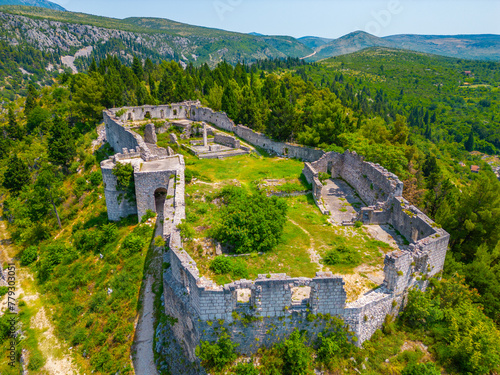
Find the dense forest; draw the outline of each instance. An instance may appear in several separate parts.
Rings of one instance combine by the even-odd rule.
[[[317,147],[330,151],[352,150],[385,167],[405,182],[404,196],[452,235],[442,281],[435,280],[430,293],[412,292],[406,312],[395,322],[387,321],[384,329],[364,345],[364,352],[348,343],[349,334],[340,328],[311,347],[299,331],[286,341],[259,354],[264,374],[308,374],[315,365],[332,370],[361,365],[369,352],[373,373],[390,373],[383,363],[383,356],[395,348],[405,334],[418,341],[426,338],[438,367],[444,366],[449,373],[487,374],[500,368],[500,183],[492,170],[496,161],[489,162],[477,152],[494,156],[500,151],[500,63],[468,61],[386,49],[373,49],[312,64],[297,59],[267,60],[250,65],[221,63],[212,70],[207,65],[183,67],[176,62],[133,59],[129,67],[116,56],[102,54],[86,62],[88,72],[72,75],[65,71],[49,82],[33,77],[16,80],[13,72],[25,57],[23,51],[0,44],[0,56],[9,56],[0,65],[15,95],[4,96],[0,118],[0,175],[2,210],[23,266],[29,266],[36,275],[36,283],[53,307],[57,334],[77,350],[81,367],[101,373],[131,372],[129,356],[142,269],[148,261],[148,244],[153,234],[147,223],[136,224],[130,219],[115,224],[107,222],[99,162],[113,153],[109,148],[91,149],[104,108],[198,100],[215,110],[225,111],[232,119],[274,139]],[[232,368],[236,374],[259,374],[253,365],[240,364],[231,368],[237,349],[223,339],[218,343],[205,343],[200,356],[206,368],[222,372]],[[420,358],[401,359],[401,374],[438,374],[435,364],[416,364]],[[0,317],[0,339],[4,348],[8,345],[7,323]],[[52,61],[51,55],[30,55],[42,66]],[[39,342],[28,331],[29,346],[36,355]],[[22,322],[29,327],[30,310],[21,306]],[[39,358],[29,370],[36,371],[44,364],[40,353]],[[2,365],[1,374],[14,374],[20,371]],[[470,165],[480,166],[479,173],[471,173]],[[108,287],[114,291],[109,298]]]

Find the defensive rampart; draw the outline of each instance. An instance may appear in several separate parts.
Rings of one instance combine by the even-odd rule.
[[[318,272],[315,278],[291,278],[283,274],[260,275],[256,280],[242,280],[222,286],[200,276],[196,263],[183,248],[180,232],[177,226],[185,219],[184,164],[182,159],[174,168],[162,167],[167,173],[158,178],[154,175],[155,164],[144,172],[151,178],[141,180],[137,195],[151,198],[152,190],[160,184],[167,192],[164,216],[164,233],[170,249],[165,255],[164,288],[165,313],[177,319],[172,328],[173,334],[189,360],[196,361],[195,349],[201,340],[215,340],[221,327],[226,328],[233,340],[239,344],[238,351],[247,354],[254,353],[259,347],[280,341],[296,328],[308,331],[312,340],[325,328],[329,315],[342,318],[352,329],[360,344],[371,337],[375,330],[381,328],[387,314],[397,315],[409,288],[417,286],[425,290],[429,278],[442,270],[450,236],[415,207],[402,198],[403,184],[396,176],[377,164],[366,162],[357,153],[328,153],[308,147],[276,142],[241,125],[237,126],[225,115],[200,106],[199,102],[188,102],[164,106],[115,109],[104,112],[108,139],[114,148],[134,148],[134,158],[156,162],[139,136],[133,134],[125,128],[126,121],[148,118],[188,118],[192,120],[209,122],[222,129],[232,132],[246,141],[282,156],[295,157],[306,161],[303,173],[312,186],[315,199],[319,205],[323,186],[319,178],[321,173],[343,179],[351,185],[368,206],[362,209],[357,219],[366,224],[390,224],[410,242],[408,250],[396,251],[386,255],[384,262],[385,279],[382,285],[353,302],[347,303],[342,276]],[[106,188],[119,194],[107,171]]]

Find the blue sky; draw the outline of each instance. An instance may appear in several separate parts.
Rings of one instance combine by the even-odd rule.
[[[164,0],[160,1],[152,0],[135,1],[131,0],[52,0],[69,10],[118,18],[137,16],[166,18],[190,24],[243,32],[257,32],[270,35],[287,35],[298,37],[310,35],[335,38],[356,30],[363,30],[378,36],[401,34],[500,34],[500,0],[359,0]]]

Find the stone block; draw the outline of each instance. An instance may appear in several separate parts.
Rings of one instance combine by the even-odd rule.
[[[157,142],[157,138],[155,126],[155,125],[151,123],[146,125],[144,133],[144,141],[147,143],[152,144],[156,144]]]

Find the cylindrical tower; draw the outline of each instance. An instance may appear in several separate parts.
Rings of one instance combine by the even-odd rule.
[[[105,196],[108,214],[108,219],[111,221],[118,221],[130,215],[137,214],[137,206],[135,202],[130,202],[125,198],[126,192],[124,191],[117,190],[117,179],[115,175],[113,175],[113,169],[116,165],[112,158],[101,162],[101,170],[104,184]]]

